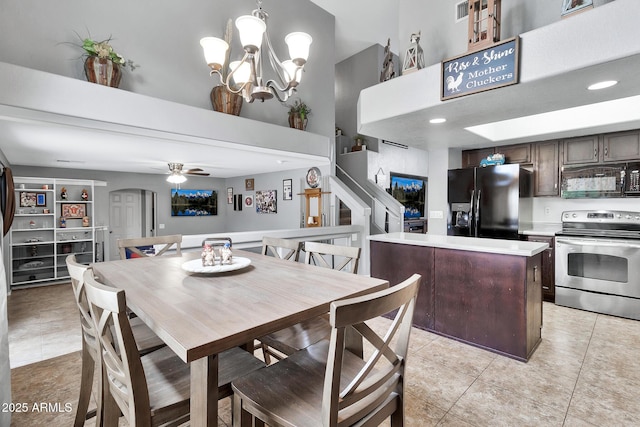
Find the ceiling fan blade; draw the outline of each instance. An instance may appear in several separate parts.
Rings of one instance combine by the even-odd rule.
[[[188,171],[184,173],[188,175],[206,176],[207,176],[211,175],[208,173],[194,172],[190,172]]]
[[[185,171],[186,173],[197,172],[203,172],[203,169],[199,168],[193,168],[189,169]]]

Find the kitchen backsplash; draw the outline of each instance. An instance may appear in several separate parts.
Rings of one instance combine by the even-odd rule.
[[[535,223],[560,223],[562,212],[568,210],[611,210],[640,211],[640,198],[631,197],[623,198],[591,199],[565,199],[558,197],[533,197],[533,214],[532,221]]]

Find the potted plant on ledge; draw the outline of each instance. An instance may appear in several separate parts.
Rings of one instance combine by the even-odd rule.
[[[311,113],[311,110],[304,101],[298,99],[291,105],[287,105],[289,108],[289,127],[301,130],[305,130],[307,125],[308,117]]]
[[[111,38],[98,42],[90,38],[84,38],[82,46],[86,54],[84,65],[84,70],[88,81],[99,84],[117,88],[119,86],[122,76],[121,66],[128,66],[133,70],[137,67],[131,60],[127,61],[120,55],[114,51],[110,43]]]

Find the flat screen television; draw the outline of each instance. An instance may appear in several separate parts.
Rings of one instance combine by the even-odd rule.
[[[389,191],[392,196],[402,204],[405,208],[404,218],[407,219],[425,217],[426,186],[427,178],[418,176],[397,173],[391,172],[390,177],[390,186]]]

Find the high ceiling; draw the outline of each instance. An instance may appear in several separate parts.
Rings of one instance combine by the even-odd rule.
[[[335,64],[375,44],[386,45],[387,39],[391,38],[391,46],[397,46],[399,0],[372,1],[368,0],[310,0],[314,3],[335,16],[335,55]]]

